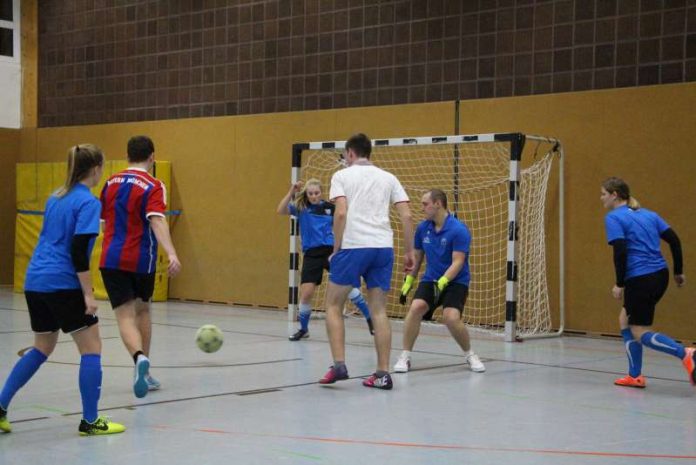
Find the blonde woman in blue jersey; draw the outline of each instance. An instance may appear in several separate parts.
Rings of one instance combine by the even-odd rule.
[[[98,403],[102,383],[101,350],[102,346],[96,313],[98,309],[93,293],[89,264],[92,246],[98,234],[101,208],[100,201],[90,192],[101,180],[104,157],[100,148],[90,144],[81,144],[70,149],[68,157],[68,173],[64,185],[47,200],[42,229],[25,276],[25,293],[34,339],[34,346],[24,353],[10,373],[0,393],[0,431],[10,433],[11,426],[7,418],[7,410],[13,397],[33,376],[54,350],[58,340],[59,330],[71,335],[80,353],[79,386],[83,408],[83,416],[78,429],[80,435],[87,436],[119,433],[124,431],[125,427],[98,415]]]
[[[297,216],[301,238],[303,255],[303,261],[301,273],[300,300],[300,309],[299,313],[300,327],[289,339],[294,342],[309,337],[308,326],[311,314],[311,302],[317,286],[321,284],[324,270],[329,271],[329,257],[333,251],[334,244],[333,227],[333,217],[335,208],[333,204],[322,199],[321,183],[316,179],[309,179],[306,184],[301,181],[293,184],[288,192],[280,202],[277,208],[277,213],[283,215],[292,215]],[[373,328],[368,306],[359,289],[355,288],[350,292],[349,297],[366,319],[371,334],[373,334]]]
[[[668,266],[660,251],[660,240],[666,241],[670,247],[673,260],[675,284],[680,287],[685,284],[680,240],[670,226],[656,213],[644,208],[631,196],[628,184],[620,178],[612,177],[604,181],[601,188],[601,202],[609,211],[605,217],[605,229],[608,242],[613,248],[616,283],[611,291],[615,299],[623,298],[624,304],[619,317],[619,321],[629,363],[629,374],[615,381],[616,385],[639,388],[645,388],[646,382],[641,372],[643,346],[677,357],[681,360],[691,382],[696,385],[696,349],[684,347],[666,335],[654,331],[652,327],[655,307],[667,289],[669,278]]]

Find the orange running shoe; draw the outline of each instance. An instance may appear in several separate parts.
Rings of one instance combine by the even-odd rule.
[[[690,382],[694,385],[696,385],[696,348],[685,348],[686,353],[682,361],[683,365],[689,376]]]
[[[626,377],[620,378],[615,380],[614,384],[616,385],[629,387],[640,388],[646,388],[646,383],[645,379],[643,375],[638,375],[640,376],[634,378],[629,375],[624,376]]]

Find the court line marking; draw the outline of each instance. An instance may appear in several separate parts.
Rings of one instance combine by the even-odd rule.
[[[134,407],[142,407],[195,400],[229,396],[238,396],[251,391],[242,389],[241,391],[235,391],[180,398],[126,405],[100,408],[100,412],[116,410]],[[315,385],[321,386],[326,389],[330,389],[336,385],[320,385],[317,380],[311,382],[300,383],[285,385],[275,386],[261,389],[270,393],[277,392],[281,392],[285,389]],[[460,363],[426,368],[420,370],[430,370],[464,365]],[[371,373],[355,376],[347,378],[350,380],[363,379],[371,375]],[[63,414],[62,416],[69,416],[82,415],[82,411]]]
[[[290,359],[282,359],[254,362],[245,362],[233,364],[192,365],[151,365],[151,368],[164,369],[189,369],[210,368],[214,369],[221,368],[236,367],[251,366],[292,362],[304,360],[301,358],[292,358]],[[116,368],[122,368],[133,369],[133,365],[116,365],[102,364],[101,367]],[[64,365],[79,366],[81,363],[54,361],[49,360],[45,363],[50,363]]]
[[[271,438],[296,440],[325,443],[360,445],[369,445],[393,447],[446,450],[526,453],[544,455],[561,455],[629,458],[692,460],[696,459],[696,455],[656,454],[625,453],[619,452],[556,449],[518,448],[440,444],[432,444],[395,441],[380,441],[326,437],[285,435],[266,433],[256,433],[232,431],[210,428],[194,428],[192,431],[211,434],[236,435],[241,435]],[[191,431],[183,428],[175,428],[164,425],[155,425],[155,429],[176,429],[184,431]]]

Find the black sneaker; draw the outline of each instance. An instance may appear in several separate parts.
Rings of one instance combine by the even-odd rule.
[[[125,431],[125,426],[110,421],[105,417],[100,416],[92,423],[87,422],[84,418],[81,421],[79,427],[79,434],[83,436],[104,435],[121,433]]]
[[[393,386],[392,378],[388,373],[381,377],[378,377],[376,373],[367,378],[363,380],[363,386],[368,387],[386,390],[391,390]]]
[[[11,426],[8,420],[7,419],[7,411],[1,407],[0,408],[0,431],[2,431],[6,433],[10,433],[11,431]]]
[[[369,331],[371,335],[374,335],[374,330],[373,323],[371,319],[367,319],[366,321],[368,326]]]
[[[299,329],[298,331],[291,336],[289,338],[290,341],[298,341],[304,338],[309,338],[309,334],[308,330]]]

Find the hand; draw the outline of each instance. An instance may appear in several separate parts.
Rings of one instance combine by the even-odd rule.
[[[399,301],[401,305],[405,305],[407,301],[407,296],[411,289],[415,280],[415,277],[411,275],[406,275],[404,282],[401,288],[401,292],[400,294]]]
[[[404,271],[405,273],[409,273],[413,271],[415,267],[415,255],[413,251],[409,251],[411,252],[406,252],[404,256]]]
[[[85,309],[85,314],[88,315],[95,315],[98,309],[98,305],[96,300],[93,295],[85,295],[84,298],[86,310]]]
[[[677,287],[683,287],[686,281],[686,277],[685,274],[674,275],[675,284],[676,282]]]
[[[442,292],[449,283],[449,279],[445,276],[443,275],[442,277],[438,279],[437,284],[437,286],[440,292]]]
[[[177,275],[181,269],[182,266],[178,258],[175,254],[172,254],[168,256],[169,262],[167,270],[170,277],[173,277]]]
[[[300,192],[301,191],[304,184],[303,181],[298,181],[291,186],[291,191],[294,193]]]
[[[618,300],[622,298],[623,294],[623,289],[625,288],[614,285],[613,289],[612,290],[612,296],[616,299]]]

